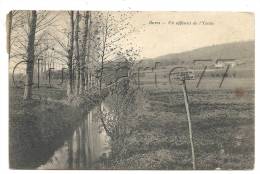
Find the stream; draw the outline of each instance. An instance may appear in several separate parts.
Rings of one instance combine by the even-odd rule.
[[[56,150],[51,158],[44,164],[38,167],[37,169],[91,169],[93,163],[94,163],[101,158],[107,158],[110,152],[109,138],[106,133],[99,118],[99,106],[97,106],[90,111],[82,122],[80,126],[74,131],[73,135],[70,140],[65,141],[63,146]],[[109,111],[105,104],[101,102],[101,112],[107,112]]]

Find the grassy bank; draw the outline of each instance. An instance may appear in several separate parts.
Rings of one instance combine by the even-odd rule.
[[[30,169],[35,168],[44,163],[51,157],[56,149],[62,145],[66,139],[72,136],[73,131],[78,125],[86,114],[89,111],[97,104],[101,101],[101,97],[97,94],[88,95],[84,95],[79,98],[74,98],[68,103],[66,99],[66,90],[55,88],[46,88],[34,89],[34,99],[30,101],[25,101],[22,99],[23,93],[23,89],[18,89],[10,88],[9,107],[9,138],[10,168],[21,169]]]
[[[189,96],[195,149],[196,163],[197,169],[207,170],[212,169],[252,169],[254,166],[254,91],[243,91],[243,93],[232,90],[205,90],[203,91],[195,90],[189,92]],[[112,163],[104,166],[104,168],[115,169],[185,169],[192,169],[191,158],[191,154],[186,113],[183,101],[183,95],[181,91],[169,91],[151,90],[142,94],[138,94],[138,107],[136,112],[127,121],[128,129],[132,129],[132,133],[125,137],[123,141],[112,142],[112,145],[121,147],[120,151],[117,156],[111,159]]]

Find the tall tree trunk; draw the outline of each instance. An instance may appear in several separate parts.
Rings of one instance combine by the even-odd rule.
[[[9,56],[9,60],[10,60],[11,46],[11,41],[12,27],[13,12],[14,11],[10,11],[8,15],[8,24],[7,22],[8,26],[8,29],[7,38],[8,36],[7,41],[7,48]]]
[[[84,31],[83,38],[82,51],[82,55],[80,59],[80,66],[81,70],[80,75],[80,82],[81,80],[80,87],[80,92],[78,93],[82,94],[84,92],[86,83],[85,82],[85,72],[88,72],[84,70],[88,68],[86,68],[86,63],[85,58],[86,60],[87,42],[88,37],[89,23],[89,12],[86,12],[84,15],[85,20],[84,21]],[[87,74],[86,75],[87,77]]]
[[[77,79],[76,88],[76,92],[77,96],[79,94],[80,84],[80,62],[79,47],[79,19],[80,21],[79,11],[77,11],[76,16],[76,22],[75,35],[75,39],[76,53],[75,58],[76,56],[76,61]]]
[[[91,12],[89,12],[89,21],[88,36],[88,41],[87,39],[88,43],[87,42],[88,46],[87,51],[86,64],[87,62],[86,71],[86,89],[87,91],[90,87],[91,83],[91,76],[89,68],[90,61],[90,57],[91,41],[90,35],[91,27],[91,23],[92,25],[91,18]]]
[[[101,68],[99,84],[99,90],[101,96],[102,86],[103,75],[104,67],[104,61],[106,49],[107,44],[108,30],[108,14],[107,14],[105,26],[104,36],[102,37],[104,37],[102,49],[101,60]]]
[[[68,64],[69,78],[68,91],[68,95],[72,95],[73,93],[73,56],[74,40],[74,13],[72,10],[70,13],[70,34],[71,32],[69,46],[70,47],[68,51]]]
[[[35,57],[34,52],[34,47],[36,28],[37,17],[37,13],[36,11],[32,11],[31,14],[31,20],[29,26],[30,29],[28,37],[27,54],[27,59],[26,76],[26,80],[24,92],[24,99],[31,99],[32,97],[32,90],[33,80],[34,62]]]

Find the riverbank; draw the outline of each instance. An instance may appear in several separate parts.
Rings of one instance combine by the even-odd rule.
[[[189,139],[188,126],[182,93],[170,91],[151,90],[143,93],[137,93],[138,108],[134,109],[132,114],[127,117],[127,129],[132,133],[116,141],[111,142],[112,148],[119,147],[116,156],[103,160],[96,164],[96,169],[157,169],[188,170],[192,169],[190,144]],[[250,90],[244,92],[243,96],[237,95],[236,91],[230,90],[210,90],[200,91],[189,91],[190,109],[192,120],[194,143],[197,169],[205,170],[220,169],[228,170],[229,169],[253,169],[254,165],[254,91]]]
[[[129,90],[127,94],[122,96],[112,92],[104,101],[108,106],[107,110],[112,114],[104,120],[108,129],[113,137],[109,143],[112,151],[100,157],[99,161],[95,161],[91,169],[167,169],[186,170],[192,169],[188,127],[182,93],[177,91],[156,90]],[[244,91],[243,95],[237,95],[237,91],[226,90],[189,90],[189,96],[194,142],[197,169],[205,170],[216,169],[253,169],[254,163],[254,90]],[[53,154],[55,150],[64,145],[64,140],[71,138],[74,131],[85,118],[81,118],[103,99],[105,95],[100,96],[96,94],[72,98],[69,103],[61,96],[66,96],[64,91],[57,91],[58,89],[48,89],[44,93],[48,100],[38,99],[27,102],[22,100],[22,90],[10,91],[10,160],[13,168],[30,169],[45,163]],[[93,119],[99,119],[101,115],[98,111],[96,114],[92,113]],[[95,127],[96,132],[101,130]]]
[[[9,100],[9,138],[10,168],[17,169],[33,169],[46,162],[53,154],[56,149],[62,146],[65,140],[71,137],[74,130],[82,120],[85,114],[100,102],[105,97],[106,92],[102,93],[102,97],[97,93],[84,95],[80,97],[71,98],[69,103],[66,99],[66,91],[58,88],[46,88],[34,89],[35,98],[30,101],[24,101],[22,98],[23,94],[23,90],[10,88],[9,95],[10,93]]]

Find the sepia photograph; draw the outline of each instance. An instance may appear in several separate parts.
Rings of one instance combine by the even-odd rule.
[[[217,12],[145,11],[87,11],[77,10],[65,11],[37,10],[11,10],[6,17],[6,21],[9,83],[9,169],[62,170],[253,170],[255,166],[255,15],[251,12]]]

